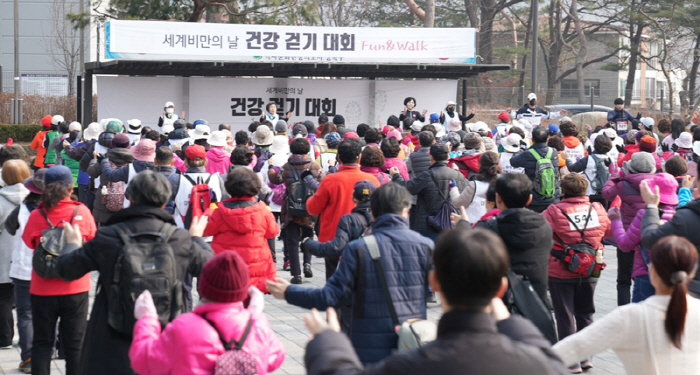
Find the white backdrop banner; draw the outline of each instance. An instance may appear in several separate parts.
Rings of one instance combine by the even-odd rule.
[[[476,56],[476,28],[388,28],[370,27],[358,28],[197,23],[184,22],[111,20],[106,25],[106,59],[185,61],[249,61],[304,63],[314,62],[333,63],[431,63],[474,64]]]
[[[259,119],[267,103],[275,102],[280,113],[292,112],[290,122],[310,120],[316,123],[319,116],[324,113],[331,117],[337,114],[343,115],[348,126],[354,129],[358,124],[363,122],[375,127],[392,115],[398,116],[404,108],[403,102],[406,97],[415,97],[418,109],[438,113],[444,109],[447,101],[455,100],[457,81],[451,80],[429,81],[392,81],[264,78],[210,78],[98,76],[98,118],[140,119],[144,125],[156,129],[158,118],[162,113],[166,101],[174,102],[176,115],[185,110],[188,122],[198,119],[206,119],[214,129],[221,123],[231,124],[233,132],[246,129],[251,122]]]

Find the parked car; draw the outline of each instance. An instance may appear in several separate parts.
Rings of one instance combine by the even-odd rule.
[[[577,114],[581,113],[594,112],[606,112],[613,110],[613,108],[600,105],[594,105],[592,111],[590,104],[558,104],[546,106],[546,109],[550,111],[559,111],[563,109],[567,111],[566,115],[570,117]]]

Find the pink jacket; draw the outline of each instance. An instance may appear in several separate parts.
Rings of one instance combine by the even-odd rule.
[[[224,353],[224,348],[216,331],[200,315],[204,315],[215,324],[226,340],[240,339],[250,318],[254,322],[242,349],[256,360],[257,374],[265,374],[279,368],[285,357],[283,346],[275,335],[263,313],[251,313],[243,307],[242,303],[237,303],[208,303],[196,307],[193,313],[182,314],[166,326],[162,333],[157,318],[146,316],[138,320],[134,328],[133,340],[129,352],[132,370],[141,375],[158,374],[188,375],[201,374],[213,374],[217,358]]]
[[[225,152],[222,147],[217,147],[213,146],[206,152],[207,158],[207,162],[206,169],[207,173],[211,174],[218,173],[224,176],[228,173],[228,169],[232,164],[230,160],[230,154]]]
[[[408,172],[407,167],[404,161],[397,158],[386,158],[385,163],[382,170],[387,170],[393,167],[397,167],[404,181],[409,181],[410,177]]]

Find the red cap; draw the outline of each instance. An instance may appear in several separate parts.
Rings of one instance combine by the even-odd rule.
[[[393,129],[393,127],[387,125],[383,127],[382,132],[383,135],[386,136],[388,132],[392,131]]]
[[[503,121],[504,122],[508,122],[510,120],[510,116],[505,112],[501,112],[497,117],[499,119]]]
[[[50,115],[46,115],[46,116],[42,118],[41,123],[43,127],[51,127],[52,123],[52,116]]]
[[[358,135],[354,132],[349,132],[351,131],[347,132],[346,132],[343,138],[344,139],[359,139]]]
[[[186,146],[185,153],[186,157],[191,160],[194,161],[198,161],[205,160],[206,158],[206,151],[204,147],[205,146],[197,145],[191,145],[187,147]]]

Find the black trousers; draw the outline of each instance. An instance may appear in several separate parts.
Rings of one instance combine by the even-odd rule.
[[[291,221],[285,228],[285,234],[284,239],[285,249],[289,257],[292,276],[296,276],[301,275],[301,266],[299,260],[299,254],[300,242],[302,238],[313,237],[313,229],[305,226],[301,226]],[[312,258],[311,252],[305,251],[303,257],[303,263],[310,263]]]
[[[634,257],[635,252],[623,252],[618,247],[617,252],[618,269],[617,270],[617,298],[618,306],[629,304],[631,301],[632,271],[633,271]]]
[[[549,284],[549,288],[557,326],[557,333],[560,340],[581,330],[593,323],[593,315],[595,312],[594,297],[594,293],[597,282],[580,282],[576,283],[570,282],[561,282],[555,279],[550,279]]]
[[[81,349],[87,322],[88,304],[89,306],[88,292],[75,294],[56,296],[42,296],[32,295],[31,299],[34,333],[32,349],[32,375],[49,375],[52,354],[56,337],[56,324],[60,317],[59,332],[65,353],[66,375],[78,375]]]
[[[12,313],[12,309],[14,297],[14,287],[12,283],[0,283],[0,346],[4,347],[7,346],[11,346],[14,334],[14,322]]]
[[[333,275],[337,268],[340,258],[338,257],[325,257],[324,260],[325,261],[326,279],[327,280]]]

